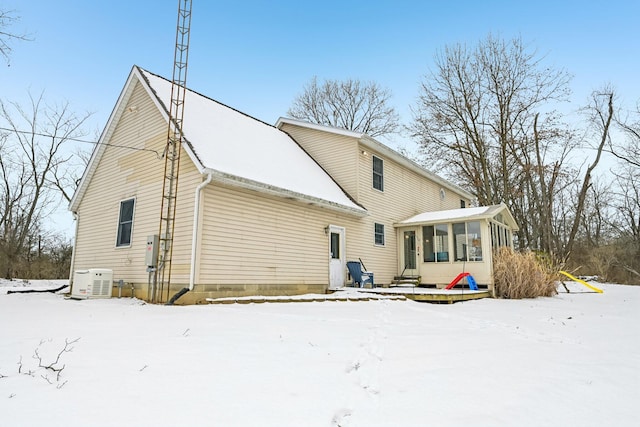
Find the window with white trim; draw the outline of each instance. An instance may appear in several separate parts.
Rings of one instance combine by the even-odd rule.
[[[436,225],[423,226],[423,258],[424,262],[449,262],[449,228],[448,224],[434,224]]]
[[[481,225],[479,221],[472,221],[468,222],[453,223],[452,226],[454,241],[454,257],[455,261],[483,261],[482,248]]]
[[[384,224],[375,223],[374,230],[374,239],[375,245],[385,246],[385,241]]]
[[[384,167],[382,159],[372,155],[373,167],[373,188],[384,192],[384,177],[383,173]]]
[[[134,198],[126,200],[120,202],[120,208],[118,224],[116,247],[130,246],[132,234],[133,217],[135,202]]]

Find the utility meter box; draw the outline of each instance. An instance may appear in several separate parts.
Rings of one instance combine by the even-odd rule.
[[[148,267],[157,267],[157,262],[159,246],[159,239],[158,235],[148,235],[147,238],[145,258],[145,265]]]
[[[112,295],[112,291],[113,273],[111,269],[89,269],[87,270],[76,270],[74,273],[74,277],[71,295],[72,298],[84,299],[95,298],[110,298]]]

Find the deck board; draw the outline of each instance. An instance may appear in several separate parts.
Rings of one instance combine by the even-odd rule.
[[[452,303],[487,298],[491,298],[491,292],[488,290],[480,290],[476,291],[465,289],[454,289],[450,290],[440,289],[431,289],[408,286],[397,286],[399,287],[364,289],[358,289],[358,292],[369,293],[373,293],[381,295],[402,295],[407,298],[415,301],[437,303]]]

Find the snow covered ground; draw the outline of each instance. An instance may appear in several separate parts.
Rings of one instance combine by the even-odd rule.
[[[444,305],[388,300],[360,302],[305,302],[161,307],[130,299],[74,301],[55,294],[6,294],[16,283],[0,281],[0,426],[405,426],[638,426],[640,419],[636,405],[640,398],[640,288],[603,284],[604,294],[586,293],[587,288],[572,284],[573,293],[531,300],[483,300]],[[34,282],[17,288],[59,285]],[[65,367],[58,373],[39,366]]]

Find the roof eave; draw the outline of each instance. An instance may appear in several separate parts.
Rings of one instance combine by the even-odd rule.
[[[484,212],[462,216],[455,216],[431,219],[427,219],[410,221],[404,221],[395,223],[392,225],[396,228],[421,225],[431,225],[446,222],[464,221],[483,220],[492,221],[497,214],[505,214],[508,218],[507,225],[514,231],[518,231],[519,228],[516,222],[506,204],[503,202],[502,204],[487,206]],[[478,208],[470,208],[474,210]],[[452,210],[456,212],[460,210]]]
[[[280,117],[277,121],[275,125],[276,128],[281,129],[282,125],[289,124],[297,126],[304,127],[311,129],[323,131],[345,136],[356,138],[360,138],[365,135],[364,133],[352,131],[345,129],[331,126],[323,125],[312,123],[297,119],[282,117]]]
[[[445,222],[460,222],[478,220],[491,220],[493,216],[486,214],[479,214],[477,215],[472,215],[461,217],[456,217],[435,219],[425,220],[420,220],[408,222],[402,222],[394,223],[393,226],[397,228],[402,227],[408,226],[425,225],[430,225],[437,224]]]
[[[134,65],[132,69],[104,128],[89,160],[79,184],[69,203],[68,210],[76,214],[80,203],[85,193],[91,177],[105,149],[107,143],[115,130],[115,125],[130,97],[134,87],[132,83],[135,77],[140,77],[140,73],[138,67]]]
[[[366,217],[369,213],[365,208],[349,206],[319,198],[270,185],[212,169],[206,168],[201,173],[212,175],[213,181],[226,185],[232,186],[259,192],[291,200],[295,200],[304,203],[359,217]]]

